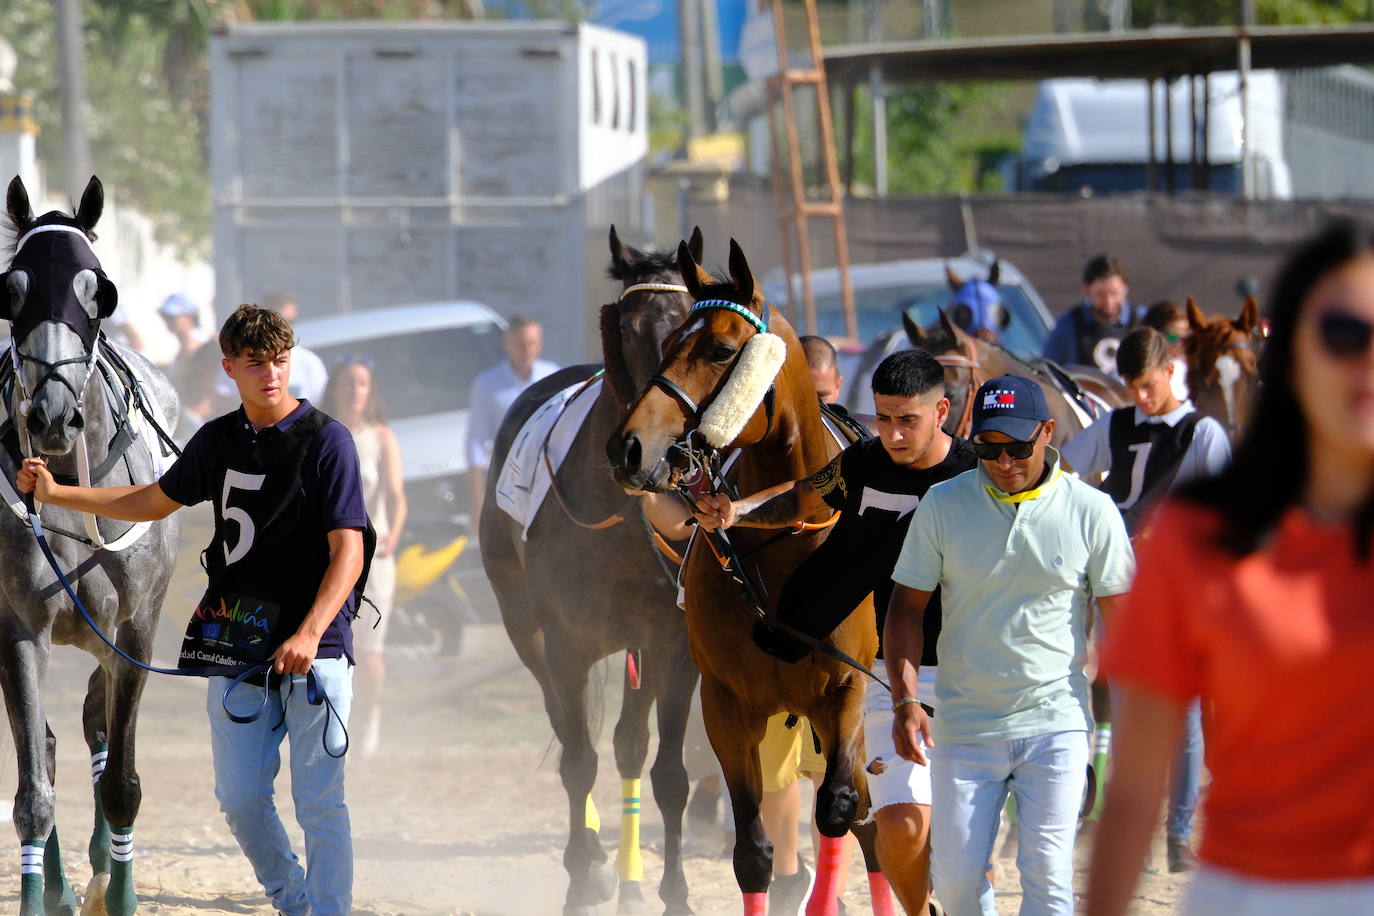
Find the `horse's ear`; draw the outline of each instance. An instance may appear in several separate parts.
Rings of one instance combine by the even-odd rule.
[[[82,195],[75,218],[79,226],[89,235],[101,217],[104,203],[103,186],[98,177],[92,175]]]
[[[729,265],[730,276],[740,296],[746,301],[741,304],[752,305],[756,288],[754,277],[743,252],[736,240],[732,238],[730,242]]]
[[[947,282],[951,290],[958,291],[963,285],[963,281],[955,274],[946,260],[945,267]]]
[[[621,242],[618,237],[614,224],[611,224],[609,232],[609,245],[612,263],[613,267],[619,269],[623,267],[625,261],[623,247]]]
[[[1206,317],[1199,308],[1191,296],[1186,299],[1186,311],[1190,327],[1195,332],[1203,330],[1209,325]]]
[[[700,263],[703,255],[704,245],[704,239],[699,226],[694,226],[692,233],[687,243],[688,250],[692,255],[694,261]]]
[[[1253,295],[1247,295],[1238,322],[1238,329],[1249,336],[1260,324],[1260,315],[1258,303]]]
[[[906,311],[902,311],[902,325],[908,339],[914,348],[922,348],[925,342],[925,333],[910,316]]]
[[[690,294],[696,299],[702,286],[710,283],[712,279],[709,274],[702,269],[691,253],[686,242],[680,242],[678,253],[677,266],[682,279]]]
[[[986,281],[991,285],[996,286],[998,283],[1000,275],[1000,262],[995,259],[992,264]]]
[[[29,227],[34,219],[29,197],[21,178],[16,175],[9,185],[7,195],[7,212],[13,226],[18,234],[22,235]]]
[[[966,336],[963,332],[950,317],[943,308],[938,310],[941,325],[950,338],[957,344],[961,344],[963,340]]]

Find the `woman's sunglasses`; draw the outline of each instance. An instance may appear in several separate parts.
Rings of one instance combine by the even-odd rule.
[[[1374,325],[1358,317],[1342,311],[1329,311],[1318,319],[1318,334],[1322,347],[1332,358],[1349,359],[1362,356],[1368,352],[1371,342],[1374,338]]]
[[[361,355],[345,355],[338,358],[336,365],[340,367],[351,365],[358,365],[370,370],[375,367],[375,362],[372,357]]]
[[[1030,441],[989,442],[976,440],[971,443],[977,458],[983,461],[996,461],[1004,450],[1014,460],[1024,460],[1030,457],[1034,450],[1035,442],[1039,434],[1039,428]]]

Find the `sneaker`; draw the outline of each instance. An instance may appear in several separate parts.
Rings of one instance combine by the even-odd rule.
[[[799,916],[812,888],[814,877],[811,871],[799,854],[797,873],[785,876],[774,876],[768,895],[768,916]]]
[[[1196,866],[1196,858],[1187,840],[1179,838],[1169,837],[1167,841],[1167,864],[1169,873],[1182,873],[1192,871]]]

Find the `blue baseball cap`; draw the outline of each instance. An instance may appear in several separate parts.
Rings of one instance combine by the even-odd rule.
[[[1025,441],[1034,436],[1039,425],[1051,418],[1043,390],[1037,382],[1020,376],[1006,375],[986,381],[976,393],[972,414],[972,435],[990,432],[998,432],[1017,440]]]

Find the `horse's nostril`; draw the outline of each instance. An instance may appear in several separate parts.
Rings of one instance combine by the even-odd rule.
[[[84,421],[80,411],[75,411],[67,421],[67,425],[72,429],[78,431],[82,430],[84,427]]]
[[[631,434],[627,434],[622,441],[622,452],[626,471],[634,472],[639,471],[642,459],[642,447],[637,437]]]

